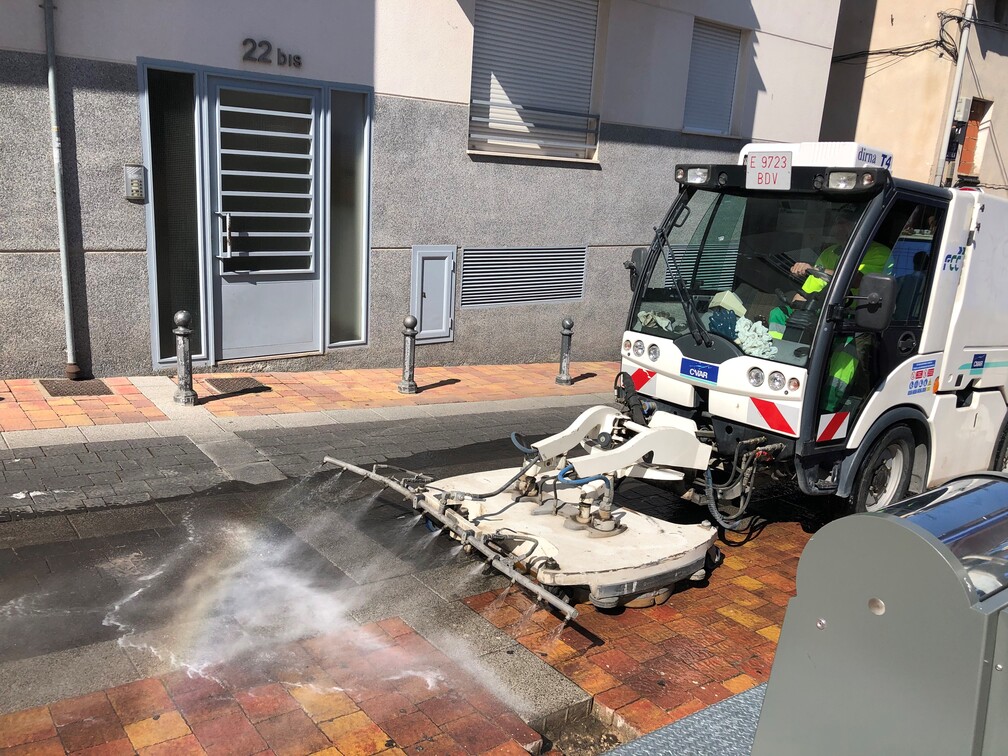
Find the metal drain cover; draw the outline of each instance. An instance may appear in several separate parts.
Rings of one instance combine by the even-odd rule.
[[[254,378],[250,377],[237,377],[235,378],[214,378],[206,379],[206,383],[219,393],[224,394],[247,393],[257,393],[271,391],[270,387],[265,385]]]
[[[101,396],[114,394],[103,381],[95,379],[77,381],[65,380],[40,380],[40,384],[51,397]]]

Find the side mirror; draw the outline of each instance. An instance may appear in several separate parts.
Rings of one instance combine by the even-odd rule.
[[[637,247],[632,252],[631,260],[624,261],[623,265],[629,271],[630,277],[630,287],[632,291],[636,291],[639,282],[640,276],[645,264],[648,250],[643,247]]]
[[[855,325],[858,330],[876,332],[881,331],[888,327],[892,319],[895,305],[896,285],[893,276],[871,273],[863,275],[860,285],[858,296],[850,298],[855,302]]]

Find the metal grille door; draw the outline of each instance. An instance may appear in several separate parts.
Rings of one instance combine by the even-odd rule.
[[[216,81],[210,89],[214,97],[212,168],[212,247],[216,289],[217,353],[222,360],[320,351],[322,323],[318,248],[319,230],[319,112],[317,91],[292,87],[267,87]]]

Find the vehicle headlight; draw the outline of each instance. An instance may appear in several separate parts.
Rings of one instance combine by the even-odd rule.
[[[767,384],[773,391],[778,391],[784,388],[786,382],[783,374],[777,370],[769,374]]]
[[[753,367],[748,372],[748,379],[751,385],[755,387],[758,387],[762,385],[764,381],[764,374],[763,370],[757,367]]]
[[[651,344],[648,348],[648,356],[650,360],[654,362],[658,360],[660,356],[660,351],[659,347],[655,344]]]
[[[707,183],[709,179],[709,168],[690,168],[687,172],[687,183]]]
[[[838,189],[843,190],[853,188],[857,181],[857,173],[852,171],[833,171],[828,174],[827,185],[829,189]]]
[[[641,340],[636,340],[633,345],[633,351],[634,355],[639,357],[643,355],[645,350],[644,342]]]

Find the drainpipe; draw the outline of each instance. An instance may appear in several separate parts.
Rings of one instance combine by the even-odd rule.
[[[974,12],[974,2],[967,2],[964,11],[964,20],[962,25],[958,47],[958,56],[952,89],[948,106],[946,119],[933,176],[934,185],[940,185],[943,181],[946,164],[945,155],[947,151],[959,95],[967,53],[967,49]]]
[[[46,42],[52,149],[54,166],[55,194],[58,228],[66,343],[66,366],[65,371],[67,379],[76,380],[80,378],[80,369],[77,364],[73,331],[73,316],[69,276],[68,251],[64,201],[60,130],[57,103],[55,42],[54,37],[54,11],[53,0],[43,0]]]

